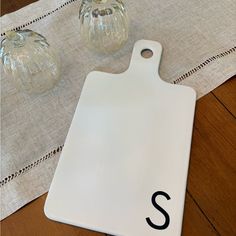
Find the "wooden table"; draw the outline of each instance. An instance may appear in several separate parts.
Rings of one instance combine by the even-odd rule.
[[[190,166],[185,207],[183,227],[183,236],[211,236],[215,235],[230,236],[236,235],[236,80],[236,76],[221,86],[202,98],[197,103],[196,114],[194,127]],[[43,212],[43,206],[47,194],[28,204],[18,211],[1,222],[1,236],[31,236],[35,235],[44,236],[58,235],[69,236],[102,236],[106,235],[51,221],[46,218]],[[2,15],[18,9],[36,0],[3,0],[1,11]]]

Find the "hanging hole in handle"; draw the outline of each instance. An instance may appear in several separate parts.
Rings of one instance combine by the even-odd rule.
[[[150,49],[143,49],[141,52],[141,56],[144,58],[148,59],[152,57],[153,55],[153,51]]]

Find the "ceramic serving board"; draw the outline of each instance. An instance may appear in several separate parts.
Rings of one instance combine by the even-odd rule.
[[[195,91],[188,87],[169,84],[161,80],[158,71],[162,51],[162,47],[158,42],[142,40],[135,44],[129,68],[126,72],[119,74],[111,74],[94,71],[87,76],[77,108],[48,195],[45,206],[45,213],[50,219],[114,235],[131,236],[180,236],[181,232],[190,149],[196,97]],[[142,57],[141,52],[145,49],[149,49],[153,52],[153,56],[147,59]]]

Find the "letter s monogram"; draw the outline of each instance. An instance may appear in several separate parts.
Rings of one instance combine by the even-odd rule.
[[[146,220],[148,224],[148,225],[157,230],[162,230],[166,229],[169,225],[170,221],[170,218],[167,212],[161,207],[156,203],[156,200],[155,202],[157,196],[160,195],[164,196],[167,200],[169,200],[171,199],[169,195],[166,193],[162,191],[159,191],[155,192],[152,196],[152,200],[151,198],[153,206],[164,215],[165,219],[165,223],[162,225],[157,225],[152,222],[148,216],[146,219]]]

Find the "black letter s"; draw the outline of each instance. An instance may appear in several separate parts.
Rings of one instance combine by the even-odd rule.
[[[161,191],[158,191],[154,193],[152,197],[152,203],[154,207],[162,213],[165,217],[165,222],[164,224],[160,226],[153,223],[152,222],[149,217],[147,218],[146,219],[146,220],[149,225],[150,226],[155,229],[159,230],[163,230],[167,228],[168,227],[170,222],[170,218],[167,212],[161,207],[157,204],[155,200],[158,195],[162,195],[162,196],[166,197],[167,200],[170,200],[170,196],[166,193]]]

